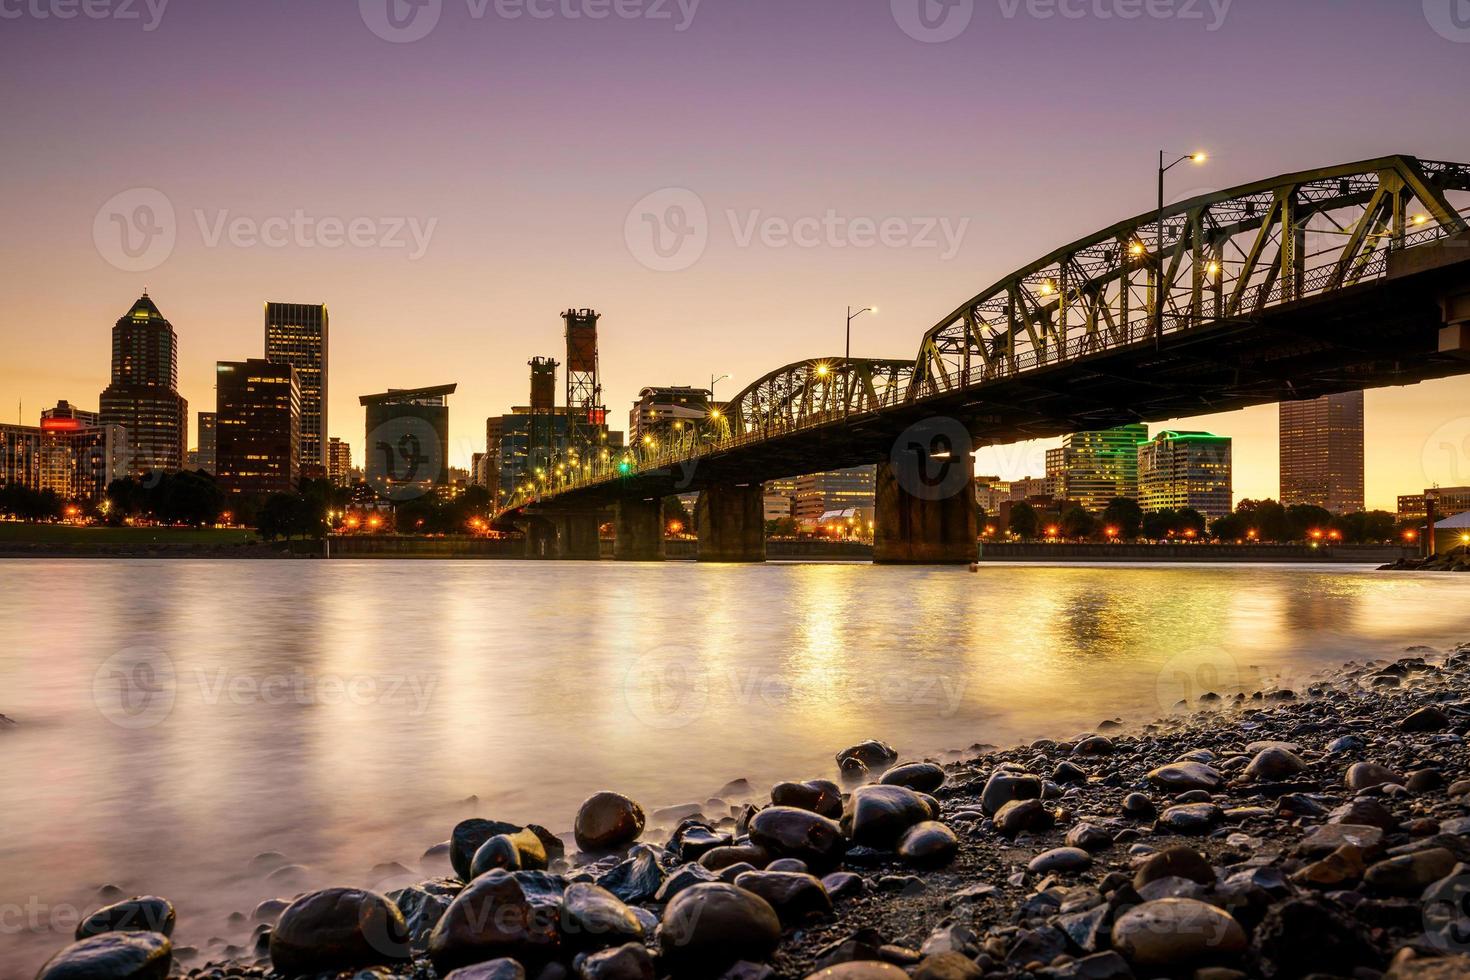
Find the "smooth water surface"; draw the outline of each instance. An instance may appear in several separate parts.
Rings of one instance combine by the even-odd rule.
[[[418,872],[420,855],[462,818],[475,814],[569,830],[578,802],[600,788],[621,790],[653,808],[706,799],[731,778],[747,776],[758,789],[780,779],[834,775],[833,753],[861,738],[885,738],[910,757],[1046,735],[1070,736],[1106,718],[1153,719],[1186,695],[1301,682],[1326,666],[1470,640],[1466,578],[1337,567],[988,565],[979,570],[826,564],[731,566],[422,561],[245,562],[33,560],[0,562],[0,711],[18,723],[0,733],[0,977],[25,976],[69,938],[77,912],[96,907],[99,885],[170,897],[181,913],[174,939],[218,957],[219,940],[248,943],[249,926],[227,922],[262,899],[296,892],[251,870],[252,856],[273,849],[306,866],[307,884],[399,885],[373,865],[395,860]]]

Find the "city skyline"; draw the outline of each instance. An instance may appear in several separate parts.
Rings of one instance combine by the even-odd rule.
[[[1465,50],[1417,12],[1326,2],[1231,8],[1223,23],[1043,19],[980,6],[966,31],[940,45],[907,35],[885,4],[855,13],[832,5],[701,4],[692,22],[473,19],[447,4],[440,27],[413,44],[384,41],[352,9],[227,11],[210,20],[180,6],[153,28],[82,18],[30,22],[24,46],[8,34],[5,73],[37,93],[19,112],[4,205],[30,240],[4,246],[19,286],[15,312],[76,339],[64,361],[44,333],[13,337],[0,373],[1,418],[67,398],[88,408],[107,370],[100,337],[122,303],[150,286],[179,333],[180,392],[197,408],[211,405],[214,362],[256,350],[260,302],[297,296],[329,304],[337,316],[327,432],[361,448],[360,393],[455,379],[462,386],[451,418],[450,463],[464,467],[483,446],[484,420],[525,402],[524,361],[562,350],[561,309],[586,306],[602,311],[601,379],[615,419],[646,385],[704,385],[715,375],[723,398],[783,362],[842,353],[844,308],[873,304],[882,310],[853,324],[853,355],[913,358],[922,332],[980,288],[1078,235],[1151,208],[1156,148],[1208,149],[1209,162],[1170,173],[1169,199],[1327,163],[1403,151],[1446,160],[1470,156],[1470,140],[1437,123],[1458,111],[1455,80],[1470,80]],[[1465,453],[1436,448],[1462,440],[1470,379],[1366,393],[1366,506],[1391,509],[1398,494],[1467,482]],[[689,268],[661,272],[629,246],[627,221],[646,196],[682,187],[707,210],[707,246]],[[97,223],[111,200],[139,189],[157,191],[174,214],[170,254],[153,268],[135,269],[99,248]],[[1234,437],[1237,498],[1278,495],[1275,408],[1160,422]],[[1245,55],[1284,59],[1284,77],[1169,86],[1148,95],[1156,111],[1120,130],[1108,107],[1141,59],[1188,80],[1202,63],[1228,67]],[[1326,57],[1325,50],[1365,50],[1452,83],[1425,88],[1412,77],[1387,76],[1360,100],[1317,100],[1313,127],[1278,109],[1283,85],[1309,95],[1358,83],[1351,59]],[[317,132],[317,153],[353,159],[351,168],[279,168],[276,149],[252,134],[279,131],[282,120]],[[1041,475],[1047,442],[983,451],[976,468],[1006,476]],[[851,247],[853,222],[900,218],[935,245]],[[227,117],[193,78],[225,69],[243,95]],[[148,108],[151,153],[133,162],[114,153],[139,124],[139,106]],[[325,220],[370,222],[363,246],[325,244]],[[86,62],[117,80],[106,92],[80,88],[73,69]],[[439,95],[429,103],[395,92],[392,79],[405,73]],[[822,240],[805,248],[778,231],[810,217]],[[895,97],[892,80],[928,79],[921,103]],[[1325,40],[1318,53],[1296,51],[1284,39],[1307,29]],[[842,51],[821,43],[834,15],[851,27]],[[1025,111],[1002,95],[1017,77],[1035,89]],[[373,112],[341,109],[331,95],[350,85]],[[269,72],[255,58],[268,37],[283,57]],[[597,146],[597,153],[566,153],[568,131]],[[758,71],[744,56],[758,39],[766,55]],[[947,153],[914,153],[943,134]],[[1057,62],[1047,74],[1027,70],[1042,55]],[[757,7],[788,26],[774,37]],[[127,67],[153,53],[148,74]]]

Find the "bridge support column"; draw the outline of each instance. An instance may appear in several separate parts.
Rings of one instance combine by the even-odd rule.
[[[523,526],[525,556],[529,558],[556,558],[557,529],[553,523],[541,517],[529,517]]]
[[[597,514],[560,515],[555,519],[556,531],[556,557],[563,560],[598,560],[600,556],[599,527],[599,519]]]
[[[951,564],[975,562],[977,555],[977,518],[973,484],[973,456],[958,451],[951,459],[919,455],[900,467],[885,459],[876,468],[875,505],[874,562],[881,564]]]
[[[765,558],[765,541],[763,487],[757,483],[752,485],[732,485],[711,487],[701,492],[696,505],[695,522],[698,538],[698,560],[702,562],[763,562]]]
[[[661,498],[649,500],[623,499],[616,504],[615,523],[614,558],[621,561],[663,561],[665,556],[665,545]]]
[[[1462,358],[1470,359],[1470,290],[1443,296],[1441,302],[1445,326],[1439,331],[1438,351],[1443,354],[1450,354]]]

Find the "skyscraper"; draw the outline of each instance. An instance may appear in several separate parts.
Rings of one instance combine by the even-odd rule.
[[[1166,430],[1139,446],[1139,504],[1144,511],[1153,512],[1191,508],[1212,519],[1227,515],[1233,508],[1232,485],[1232,439],[1205,432]]]
[[[187,433],[187,402],[177,391],[178,342],[173,327],[145,292],[112,328],[111,382],[99,397],[101,425],[120,425],[127,429],[132,462],[129,470],[134,474],[181,469],[185,461]]]
[[[202,412],[197,412],[197,444],[198,450],[197,467],[212,476],[216,471],[217,445],[217,414],[213,412]]]
[[[364,446],[366,480],[380,496],[401,501],[423,495],[449,482],[449,411],[446,398],[458,388],[451,384],[416,389],[391,389],[382,393],[360,396],[360,403],[366,408],[366,436]]]
[[[218,362],[216,379],[217,413],[216,478],[222,490],[231,493],[269,494],[294,491],[300,479],[300,390],[294,366],[255,358],[237,362]]]
[[[797,479],[797,487],[791,515],[801,524],[816,525],[823,515],[833,511],[862,510],[871,514],[874,507],[875,481],[875,466],[870,465],[848,469],[807,474]]]
[[[267,302],[265,306],[265,359],[275,363],[288,363],[296,367],[301,396],[301,461],[304,476],[326,477],[328,472],[327,446],[328,440],[328,310],[324,304],[303,304]]]
[[[334,486],[347,486],[350,482],[352,466],[352,457],[350,444],[336,437],[330,437],[327,446],[327,477]]]
[[[1322,507],[1336,514],[1353,513],[1364,510],[1364,396],[1361,390],[1301,401],[1284,402],[1279,405],[1280,447],[1280,500],[1283,505],[1308,504]]]
[[[1143,424],[1132,424],[1109,429],[1078,432],[1065,436],[1062,447],[1046,451],[1047,476],[1052,495],[1058,499],[1074,501],[1090,512],[1101,513],[1115,497],[1137,499],[1139,491],[1138,446],[1148,440],[1148,426]]]

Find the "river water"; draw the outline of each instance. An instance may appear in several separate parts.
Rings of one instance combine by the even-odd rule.
[[[891,741],[906,758],[1089,730],[1102,719],[1151,720],[1188,695],[1306,683],[1314,672],[1347,660],[1395,656],[1414,643],[1440,648],[1470,639],[1469,582],[1452,576],[1321,566],[986,565],[980,570],[829,564],[730,566],[428,561],[245,562],[0,560],[0,711],[17,723],[0,732],[0,977],[26,976],[68,937],[103,885],[169,897],[181,912],[175,940],[217,957],[222,942],[248,942],[249,927],[228,920],[263,899],[326,883],[396,886],[375,864],[396,860],[417,872],[421,853],[472,814],[569,830],[578,803],[595,790],[617,789],[654,808],[704,800],[738,776],[761,788],[781,779],[834,775],[833,753],[868,736]],[[299,885],[265,881],[250,859],[271,849],[306,867]]]

